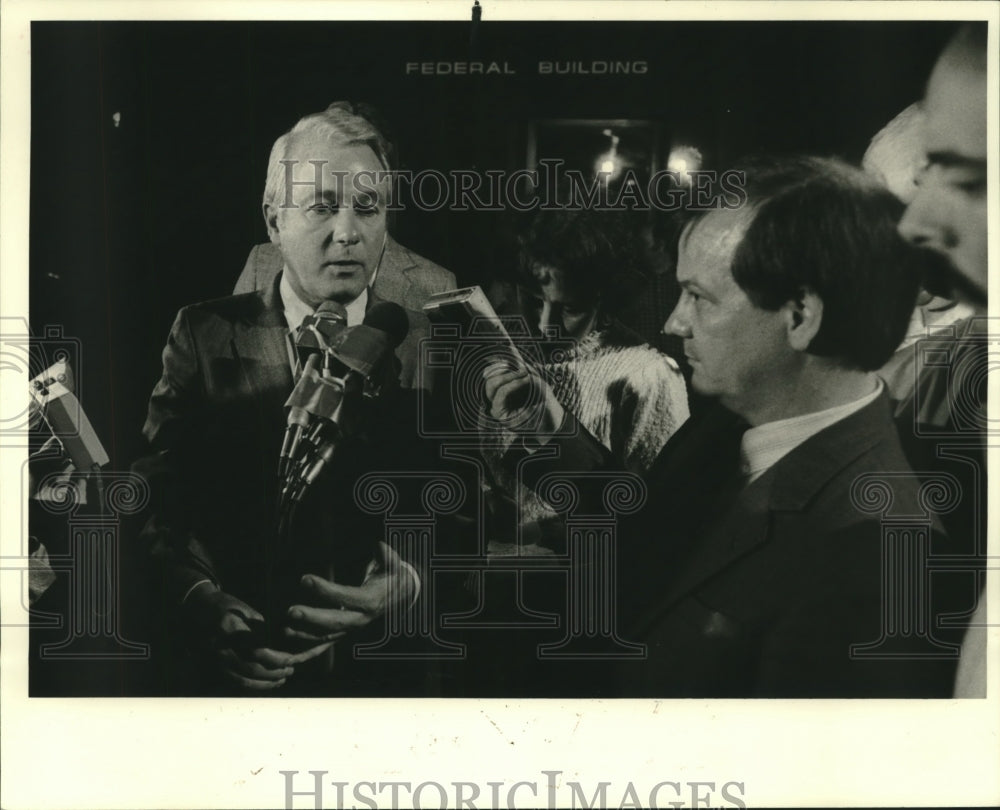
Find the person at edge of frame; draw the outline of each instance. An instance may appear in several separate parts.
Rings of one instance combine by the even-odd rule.
[[[918,129],[924,160],[916,179],[916,186],[899,227],[902,235],[914,244],[933,251],[944,259],[928,285],[973,310],[971,315],[954,324],[948,364],[919,368],[914,381],[914,395],[904,405],[911,420],[910,430],[900,429],[904,441],[922,445],[928,470],[941,463],[933,448],[938,442],[918,441],[919,427],[928,427],[941,444],[961,444],[979,464],[971,510],[964,502],[959,509],[972,518],[964,550],[978,556],[985,555],[986,477],[985,473],[986,395],[989,337],[986,318],[988,286],[987,125],[987,23],[963,23],[946,46],[931,72],[922,104],[922,124]],[[955,679],[954,697],[986,697],[986,599],[981,597],[971,617]]]

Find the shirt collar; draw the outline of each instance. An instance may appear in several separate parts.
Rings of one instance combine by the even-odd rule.
[[[297,332],[305,318],[313,313],[314,309],[301,300],[292,287],[288,279],[287,268],[284,268],[279,283],[279,293],[286,322],[293,333]]]
[[[884,384],[880,378],[876,378],[876,386],[874,391],[854,401],[827,409],[753,427],[744,433],[741,445],[741,469],[748,482],[754,481],[792,450],[817,433],[858,411],[876,400],[884,388]]]
[[[303,321],[314,312],[314,308],[302,301],[293,288],[288,280],[287,268],[284,269],[279,282],[279,293],[286,322],[293,333],[297,332]],[[368,289],[366,288],[355,300],[345,305],[346,312],[347,326],[353,326],[363,323],[368,301]]]
[[[363,323],[369,298],[368,288],[366,287],[356,299],[345,306],[347,323],[348,327],[356,326]]]

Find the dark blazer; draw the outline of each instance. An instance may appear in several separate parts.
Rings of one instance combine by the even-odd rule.
[[[409,250],[389,236],[386,243],[386,247],[373,286],[373,292],[383,300],[395,302],[409,310],[420,311],[422,306],[431,294],[455,288],[455,277],[451,272]],[[267,289],[284,264],[281,253],[273,244],[268,242],[254,246],[249,253],[246,263],[234,287],[234,295]]]
[[[403,389],[369,403],[369,423],[378,428],[345,441],[338,451],[339,462],[325,472],[300,508],[291,548],[276,548],[277,460],[285,429],[284,403],[293,386],[285,322],[275,280],[266,291],[228,297],[183,308],[178,314],[163,352],[163,373],[151,396],[144,434],[151,452],[135,466],[153,484],[153,514],[144,532],[166,584],[168,600],[176,605],[192,584],[207,577],[267,615],[269,608],[280,611],[282,596],[276,594],[269,574],[286,563],[291,584],[306,570],[327,571],[326,564],[335,562],[338,581],[359,583],[376,542],[384,533],[381,523],[359,514],[353,503],[354,481],[366,471],[418,464],[409,449],[416,434],[416,417]],[[415,356],[402,345],[403,369],[415,365]]]
[[[905,460],[892,421],[886,396],[819,433],[790,452],[761,477],[743,489],[717,480],[713,508],[698,515],[683,515],[683,498],[667,496],[677,507],[677,520],[661,523],[660,535],[631,536],[623,543],[624,571],[634,570],[645,544],[675,545],[674,560],[656,572],[660,586],[645,585],[646,609],[626,635],[648,645],[648,659],[619,669],[619,694],[628,696],[687,697],[948,697],[956,661],[905,656],[881,660],[851,656],[850,647],[880,639],[883,613],[883,515],[862,511],[852,490],[861,475],[883,480],[894,496],[888,518],[920,515],[931,530],[930,549],[938,550],[942,537],[918,496],[919,485]],[[649,482],[651,493],[685,485],[694,472],[688,447],[705,439],[692,429],[669,443]],[[739,431],[730,431],[729,448],[719,453],[729,462],[738,447]],[[932,589],[932,614],[944,593],[944,589]],[[696,463],[718,464],[719,452]],[[926,644],[905,648],[925,652]]]

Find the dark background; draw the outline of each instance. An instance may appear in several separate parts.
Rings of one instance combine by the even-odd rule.
[[[658,122],[667,142],[695,144],[705,156],[705,168],[724,169],[743,153],[760,151],[835,154],[857,161],[874,133],[902,108],[918,98],[935,57],[954,27],[946,23],[672,23],[484,23],[473,45],[469,23],[224,23],[35,22],[32,27],[30,268],[31,322],[36,334],[52,323],[82,342],[81,399],[118,470],[139,454],[146,401],[160,371],[159,353],[178,307],[229,293],[251,246],[266,239],[259,206],[270,144],[302,115],[344,98],[370,102],[383,111],[403,169],[516,169],[525,165],[527,121],[539,118],[623,118]],[[495,214],[404,211],[393,228],[400,241],[454,271],[462,284],[485,281],[505,254]],[[405,76],[407,61],[469,59],[509,61],[517,76]],[[538,76],[537,60],[647,60],[647,75]]]

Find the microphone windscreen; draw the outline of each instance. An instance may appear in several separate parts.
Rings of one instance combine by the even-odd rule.
[[[303,408],[307,403],[314,389],[319,383],[320,378],[319,367],[322,357],[317,353],[308,357],[296,384],[285,403],[285,407],[292,408]]]
[[[320,351],[324,351],[346,327],[346,310],[342,304],[334,301],[322,301],[316,311],[305,318],[299,328],[295,342],[299,354],[300,360],[304,360],[308,355]]]
[[[367,312],[364,319],[364,325],[380,330],[388,335],[393,347],[399,346],[405,338],[409,330],[409,322],[405,310],[396,303],[384,301],[374,304]]]
[[[320,318],[328,318],[346,322],[347,312],[344,305],[336,301],[329,300],[325,300],[320,303],[314,314]]]
[[[332,356],[347,368],[368,377],[372,372],[392,351],[389,332],[370,325],[366,323],[347,329],[339,336],[332,349]]]

